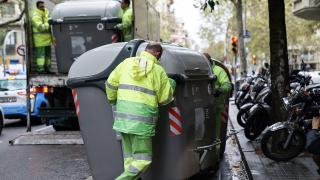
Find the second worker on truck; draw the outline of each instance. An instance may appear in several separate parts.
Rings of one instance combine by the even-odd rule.
[[[49,72],[51,64],[51,48],[52,40],[49,23],[48,24],[49,12],[45,7],[44,1],[37,1],[36,4],[36,9],[34,10],[31,18],[32,22],[32,27],[33,39],[35,48],[35,52],[37,68],[37,72],[42,73],[46,72],[45,71]]]
[[[121,3],[121,8],[123,12],[122,19],[122,23],[116,25],[115,28],[121,30],[124,40],[125,41],[127,42],[131,40],[132,38],[132,24],[133,18],[132,9],[130,7],[130,0],[122,0]]]
[[[113,129],[121,133],[124,162],[124,172],[116,180],[132,180],[137,179],[142,172],[150,165],[152,158],[152,138],[155,134],[155,127],[159,114],[158,105],[165,105],[169,103],[173,100],[173,95],[175,86],[175,82],[168,77],[163,68],[158,61],[162,54],[162,48],[160,44],[156,43],[149,43],[144,51],[137,57],[127,58],[112,71],[106,83],[106,89],[107,97],[110,103],[116,105],[116,109],[114,113],[114,120]]]

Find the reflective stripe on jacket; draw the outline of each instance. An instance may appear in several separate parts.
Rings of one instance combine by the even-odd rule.
[[[124,133],[148,136],[154,136],[155,132],[155,127],[158,116],[158,104],[163,105],[170,103],[173,99],[173,94],[174,90],[164,70],[155,57],[144,50],[139,57],[128,58],[118,65],[111,73],[106,82],[106,91],[108,99],[111,103],[116,103],[116,110],[114,114],[114,122],[113,129]]]
[[[37,9],[35,9],[32,15],[32,26],[33,38],[35,47],[39,47],[50,46],[51,44],[51,36],[50,27],[48,23],[49,13],[49,12],[46,8],[45,11],[44,11]]]

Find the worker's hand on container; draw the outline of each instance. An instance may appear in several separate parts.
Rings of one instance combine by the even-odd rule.
[[[168,105],[168,107],[176,107],[177,105],[175,98],[174,96],[173,99]]]
[[[114,29],[119,30],[123,29],[122,28],[122,24],[118,24],[114,26]]]

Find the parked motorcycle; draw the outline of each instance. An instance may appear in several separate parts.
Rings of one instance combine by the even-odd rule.
[[[269,158],[276,161],[287,161],[299,155],[305,148],[306,138],[305,134],[308,128],[311,128],[310,124],[313,116],[319,114],[320,90],[320,84],[303,88],[306,86],[300,86],[295,89],[291,95],[282,99],[283,104],[285,109],[288,111],[289,115],[287,121],[281,122],[276,123],[266,129],[266,133],[262,136],[261,144],[262,152]],[[306,81],[310,81],[309,77]]]
[[[262,101],[261,99],[267,92],[267,80],[261,77],[258,77],[255,83],[251,88],[249,92],[246,96],[250,96],[244,98],[247,99],[245,104],[241,106],[237,115],[237,121],[240,126],[245,127],[249,113],[249,111],[257,102]]]
[[[271,89],[268,87],[266,87],[261,94],[261,96],[257,102],[250,109],[247,114],[247,120],[244,127],[244,133],[246,137],[250,140],[252,140],[256,139],[267,126],[271,125]]]
[[[266,92],[261,100],[256,102],[256,103],[249,111],[246,116],[246,122],[244,128],[244,133],[246,137],[250,140],[253,140],[257,138],[263,131],[266,127],[271,125],[272,121],[271,120],[271,91],[270,87],[265,89]],[[295,76],[290,77],[292,83],[290,85],[291,88],[294,89],[299,86],[300,86],[304,87],[310,83],[310,76],[309,76],[304,73],[299,73],[297,72]]]
[[[238,91],[237,92],[235,99],[235,103],[238,109],[240,109],[242,103],[243,105],[243,102],[242,102],[244,98],[250,90],[250,86],[253,85],[254,81],[255,78],[252,76],[247,76],[243,81],[240,86]]]
[[[243,102],[245,97],[248,93],[250,91],[250,87],[253,83],[254,79],[254,77],[248,76],[248,78],[247,76],[242,84],[241,84],[239,89],[236,95],[235,99],[235,103],[237,108],[240,109],[241,105],[245,103]]]

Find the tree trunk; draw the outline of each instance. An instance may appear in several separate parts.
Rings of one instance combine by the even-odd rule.
[[[289,90],[289,83],[288,79],[289,69],[288,62],[287,41],[286,34],[285,11],[285,7],[284,0],[268,0],[269,16],[270,41],[270,56],[271,78],[272,100],[272,109],[273,121],[285,121],[285,113],[282,107],[281,97],[284,97]]]
[[[236,8],[236,14],[237,24],[238,32],[239,52],[241,63],[241,73],[247,73],[247,65],[245,49],[244,38],[244,29],[243,24],[242,9],[242,0],[236,0],[238,1],[233,1]]]

